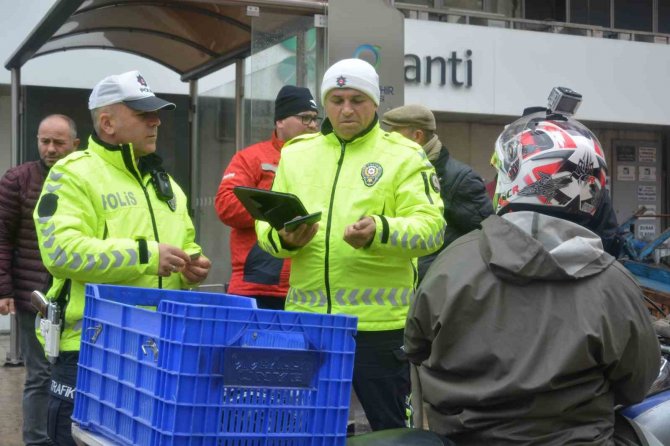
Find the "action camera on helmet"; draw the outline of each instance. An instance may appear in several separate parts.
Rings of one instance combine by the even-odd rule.
[[[548,108],[551,114],[558,114],[567,116],[571,116],[576,112],[580,105],[582,100],[582,95],[566,87],[554,87],[551,92],[548,98]]]

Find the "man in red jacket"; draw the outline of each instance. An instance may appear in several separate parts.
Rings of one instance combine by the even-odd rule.
[[[278,93],[275,103],[275,129],[270,139],[250,146],[235,154],[225,171],[216,196],[215,205],[217,214],[223,223],[231,227],[230,243],[232,267],[232,273],[228,289],[228,293],[256,298],[258,308],[273,309],[283,309],[285,297],[288,291],[289,261],[276,258],[269,255],[258,246],[253,219],[233,193],[233,187],[244,186],[266,189],[271,188],[284,142],[302,134],[316,132],[321,119],[317,114],[318,108],[308,88],[285,86]]]
[[[49,169],[59,160],[75,150],[79,145],[74,120],[64,115],[50,115],[43,119],[39,125],[37,138],[40,160],[27,162],[8,170],[0,180],[0,314],[17,313],[20,346],[27,371],[23,397],[23,440],[26,445],[46,445],[51,444],[47,435],[47,407],[50,378],[49,366],[42,347],[36,337],[35,324],[36,312],[30,303],[30,295],[33,290],[47,291],[50,277],[41,260],[33,218],[33,211]]]

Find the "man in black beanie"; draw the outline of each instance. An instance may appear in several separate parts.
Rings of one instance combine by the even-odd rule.
[[[289,262],[273,257],[258,247],[253,219],[233,193],[233,187],[244,186],[266,189],[271,189],[280,156],[280,152],[285,142],[299,135],[318,131],[321,118],[317,115],[318,109],[313,97],[308,88],[289,86],[284,86],[279,92],[275,101],[275,127],[271,139],[250,146],[236,153],[224,173],[215,200],[215,207],[217,214],[223,223],[231,227],[230,245],[231,253],[232,273],[228,289],[228,293],[256,298],[258,308],[273,309],[283,309],[286,295],[288,291]]]

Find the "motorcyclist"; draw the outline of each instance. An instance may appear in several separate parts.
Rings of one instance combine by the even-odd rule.
[[[498,174],[494,215],[483,221],[481,230],[473,231],[454,242],[436,259],[417,292],[409,311],[405,333],[405,350],[411,362],[421,365],[419,372],[430,429],[460,445],[596,445],[629,444],[620,439],[615,422],[615,405],[642,401],[659,370],[659,347],[637,281],[605,250],[599,237],[586,228],[603,203],[607,168],[601,144],[590,130],[569,116],[539,110],[508,125],[496,141],[494,160]]]

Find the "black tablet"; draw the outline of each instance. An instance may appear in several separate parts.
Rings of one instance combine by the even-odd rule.
[[[279,230],[284,228],[284,224],[298,217],[305,216],[309,214],[298,197],[293,194],[241,186],[236,186],[233,190],[234,193],[250,214],[255,219],[268,222],[274,229]]]
[[[292,232],[296,230],[300,225],[304,224],[308,224],[310,225],[318,222],[321,220],[322,212],[318,212],[314,213],[304,216],[297,217],[289,221],[284,224],[284,229],[288,232]]]

